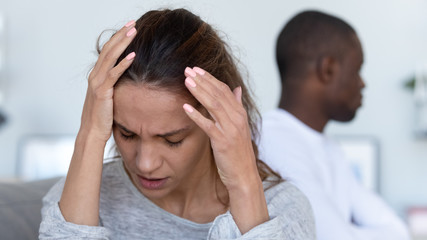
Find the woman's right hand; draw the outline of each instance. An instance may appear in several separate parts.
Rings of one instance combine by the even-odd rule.
[[[131,21],[116,33],[104,46],[97,61],[95,66],[89,76],[87,93],[83,109],[80,130],[77,137],[73,154],[64,187],[59,204],[60,209],[63,216],[66,221],[81,225],[97,226],[99,223],[99,205],[104,151],[105,145],[111,134],[113,121],[113,99],[114,85],[122,74],[131,64],[135,56],[133,51],[118,64],[114,66],[120,56],[136,35],[135,22]]]
[[[106,142],[110,137],[112,132],[113,118],[113,99],[114,85],[122,74],[131,64],[135,56],[134,51],[129,54],[116,66],[114,66],[120,56],[136,35],[135,21],[130,21],[121,29],[104,45],[96,63],[89,76],[88,81],[88,87],[81,120],[80,132],[92,135],[98,139]]]

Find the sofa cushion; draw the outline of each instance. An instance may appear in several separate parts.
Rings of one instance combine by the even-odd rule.
[[[9,183],[0,183],[0,233],[1,239],[38,239],[38,231],[41,220],[41,216],[42,198],[56,181],[57,182],[60,178],[51,178],[49,179],[29,182]]]

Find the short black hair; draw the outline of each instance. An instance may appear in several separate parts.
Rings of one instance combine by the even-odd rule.
[[[317,11],[310,10],[302,12],[293,17],[283,28],[278,37],[276,44],[276,58],[281,77],[282,85],[289,78],[301,78],[306,74],[309,64],[314,64],[324,56],[332,56],[340,58],[344,55],[348,47],[352,42],[351,37],[356,34],[354,29],[346,22],[334,16]]]

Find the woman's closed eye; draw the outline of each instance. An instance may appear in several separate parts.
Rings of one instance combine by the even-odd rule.
[[[181,145],[184,139],[182,139],[178,141],[172,141],[165,138],[164,138],[167,145],[169,145],[171,147],[177,147]]]
[[[135,136],[135,134],[131,133],[124,133],[120,131],[120,133],[121,137],[125,140],[132,140]]]

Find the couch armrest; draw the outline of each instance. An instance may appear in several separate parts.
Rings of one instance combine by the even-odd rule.
[[[38,232],[41,219],[42,198],[47,192],[60,178],[59,177],[49,179],[29,182],[9,183],[0,183],[0,233],[1,239],[38,239]]]

